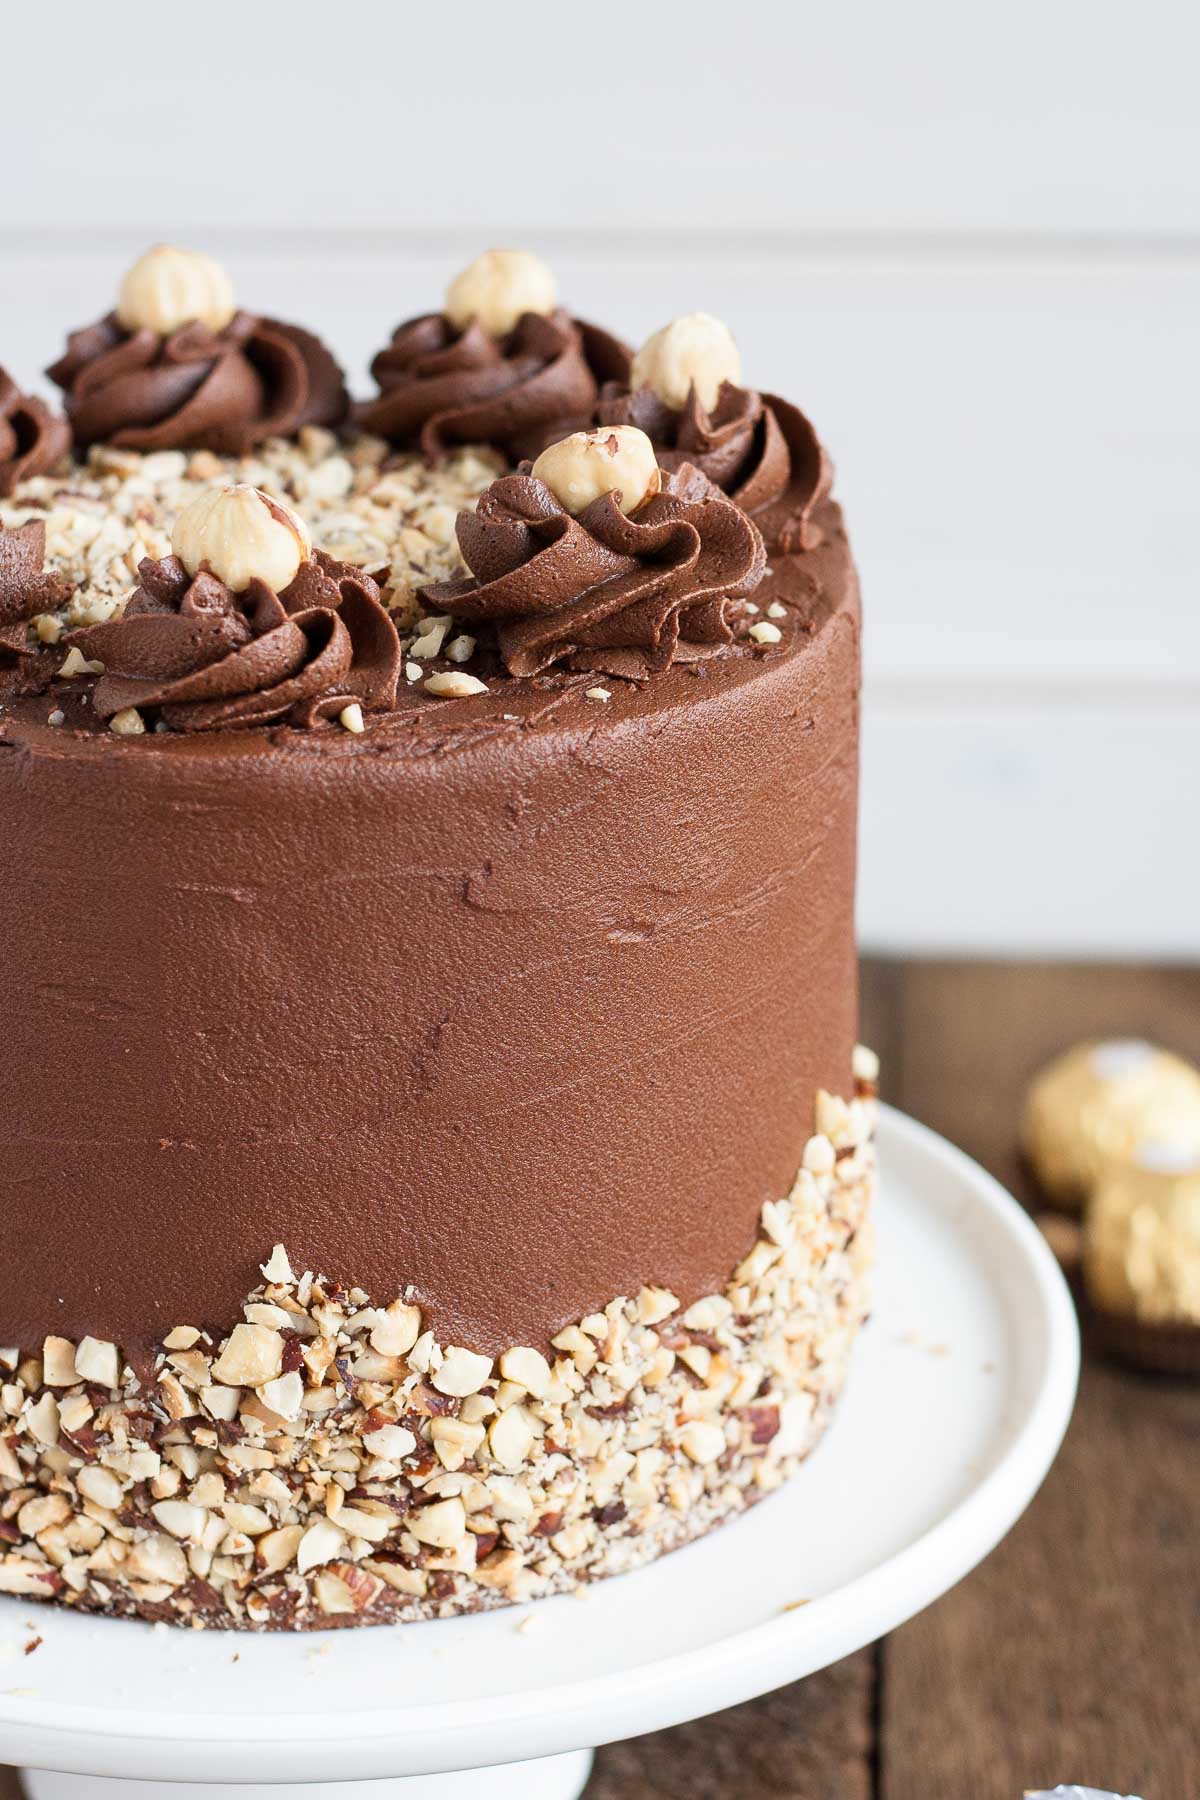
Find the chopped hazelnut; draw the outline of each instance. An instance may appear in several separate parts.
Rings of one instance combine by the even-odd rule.
[[[86,659],[78,647],[73,645],[68,650],[63,663],[58,670],[58,675],[63,678],[73,679],[85,674],[100,675],[104,673],[104,663],[91,659]]]
[[[450,1347],[446,1352],[441,1365],[432,1376],[432,1385],[445,1395],[460,1398],[477,1391],[491,1375],[493,1364],[492,1359],[461,1348]]]
[[[341,1555],[345,1545],[345,1538],[339,1529],[326,1519],[318,1518],[304,1533],[298,1543],[295,1555],[298,1570],[302,1574]]]
[[[492,1456],[502,1468],[517,1469],[528,1457],[536,1440],[536,1433],[531,1417],[524,1407],[513,1405],[498,1415],[488,1427],[488,1441]]]
[[[723,1453],[726,1447],[725,1437],[722,1428],[713,1422],[698,1419],[687,1423],[680,1435],[680,1446],[692,1461],[702,1466],[716,1461]]]
[[[420,1509],[410,1521],[409,1528],[420,1542],[436,1548],[452,1549],[466,1536],[466,1515],[462,1500],[456,1497],[451,1497]]]
[[[212,1372],[217,1382],[233,1387],[243,1386],[256,1387],[274,1379],[280,1373],[283,1347],[282,1340],[278,1332],[254,1324],[243,1323],[236,1325],[220,1356],[213,1365]]]
[[[274,1285],[291,1285],[295,1279],[286,1250],[282,1243],[278,1243],[273,1246],[272,1252],[266,1263],[260,1266],[265,1280]]]
[[[454,698],[463,698],[489,692],[487,685],[481,680],[464,672],[454,671],[432,673],[423,683],[425,691],[437,697]]]
[[[421,1329],[421,1314],[418,1306],[396,1302],[382,1314],[370,1333],[371,1346],[381,1355],[392,1358],[405,1355],[416,1345]]]
[[[119,1386],[119,1357],[116,1345],[86,1335],[77,1346],[74,1359],[76,1371],[80,1379],[114,1390]]]
[[[125,708],[114,714],[109,720],[109,730],[116,735],[125,736],[143,735],[146,729],[144,721],[139,711],[135,708]]]
[[[75,1359],[75,1346],[69,1339],[48,1335],[43,1344],[43,1377],[46,1385],[54,1387],[71,1387],[79,1380]]]
[[[508,1349],[501,1356],[499,1365],[501,1373],[507,1380],[517,1383],[536,1399],[544,1397],[551,1383],[551,1371],[545,1358],[537,1349],[526,1346],[516,1346]]]

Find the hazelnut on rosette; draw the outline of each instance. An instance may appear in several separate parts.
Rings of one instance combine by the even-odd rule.
[[[42,615],[50,614],[67,603],[73,590],[71,581],[63,574],[44,570],[46,526],[42,520],[33,520],[10,529],[0,525],[0,671],[15,669],[23,683],[38,685],[36,678],[40,671],[49,677],[50,670],[46,662],[46,646],[59,636],[57,629],[44,641],[31,632],[31,623]]]
[[[629,349],[602,329],[573,318],[558,305],[555,275],[540,258],[520,250],[491,250],[480,257],[450,282],[442,312],[420,316],[401,324],[371,365],[381,393],[356,409],[363,428],[436,461],[459,443],[489,443],[515,462],[534,455],[575,428],[592,424],[598,393],[605,383],[627,381],[630,367]]]
[[[628,382],[604,385],[596,414],[601,423],[635,425],[645,431],[655,445],[661,465],[669,470],[691,463],[756,519],[769,549],[783,554],[813,548],[822,538],[814,513],[832,485],[832,468],[810,422],[795,406],[779,397],[742,386],[740,356],[730,329],[711,315],[696,313],[679,317],[651,336],[633,358]]]
[[[732,625],[745,609],[738,604],[761,580],[765,566],[764,542],[754,523],[697,469],[686,466],[664,473],[647,436],[634,426],[617,426],[573,434],[485,490],[476,507],[457,516],[457,541],[472,577],[425,587],[419,597],[428,608],[474,625],[492,625],[501,657],[511,674],[530,677],[554,665],[639,679],[676,661],[699,659],[733,640]]]
[[[221,454],[244,455],[268,436],[290,436],[306,425],[338,426],[347,415],[349,400],[340,367],[318,338],[300,327],[237,309],[228,275],[210,257],[161,244],[146,252],[124,276],[115,309],[96,323],[69,334],[67,352],[46,372],[62,389],[76,444],[105,443],[144,452],[178,448],[204,448]]]
[[[70,452],[71,434],[68,424],[39,398],[22,393],[4,368],[0,366],[0,497],[7,497],[24,480],[47,473]]]
[[[400,653],[397,633],[371,577],[312,548],[307,529],[289,508],[253,487],[238,485],[205,492],[184,509],[172,533],[172,556],[140,563],[138,587],[119,618],[73,633],[69,643],[85,658],[104,665],[92,697],[95,714],[120,732],[137,733],[147,711],[169,730],[191,732],[283,722],[304,728],[335,717],[352,732],[361,729],[362,710],[388,710],[395,702]]]

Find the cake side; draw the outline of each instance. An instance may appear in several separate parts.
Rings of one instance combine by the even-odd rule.
[[[144,1386],[110,1343],[48,1336],[39,1357],[0,1350],[0,1593],[200,1627],[295,1629],[449,1616],[565,1591],[636,1567],[708,1530],[777,1488],[818,1441],[844,1381],[851,1346],[868,1309],[865,1276],[871,1257],[873,1059],[851,1106],[825,1095],[791,1194],[764,1207],[756,1240],[725,1288],[684,1307],[667,1289],[650,1285],[559,1332],[547,1355],[516,1345],[493,1361],[438,1344],[411,1300],[375,1308],[365,1292],[293,1271],[283,1245],[274,1250],[236,1328],[219,1337],[182,1325],[167,1334],[152,1383]]]
[[[182,1623],[280,1629],[446,1614],[564,1589],[671,1550],[774,1487],[820,1435],[865,1311],[875,1060],[856,1049],[854,890],[860,619],[857,585],[824,447],[798,407],[744,384],[733,334],[707,314],[682,315],[632,351],[560,303],[552,271],[525,251],[488,252],[449,285],[443,310],[403,321],[371,366],[380,394],[355,407],[331,351],[308,329],[239,307],[226,272],[204,255],[160,244],[128,270],[111,313],[73,333],[49,376],[62,388],[65,424],[0,375],[0,412],[17,420],[0,446],[0,835],[10,879],[0,1064],[12,1105],[0,1152],[5,1241],[19,1275],[0,1302],[0,1591]]]
[[[220,1330],[251,1286],[266,1234],[308,1266],[392,1295],[412,1284],[441,1338],[493,1354],[509,1343],[543,1344],[563,1324],[653,1279],[688,1300],[719,1289],[751,1241],[762,1204],[789,1191],[817,1089],[847,1094],[855,1024],[853,904],[858,665],[858,596],[835,509],[824,546],[802,558],[781,558],[765,584],[781,641],[588,696],[579,679],[489,677],[488,693],[434,704],[415,686],[364,736],[287,730],[121,739],[76,719],[76,688],[12,704],[0,717],[0,820],[12,869],[8,954],[0,971],[12,1127],[0,1145],[0,1184],[32,1205],[17,1212],[23,1280],[4,1300],[0,1340],[36,1347],[48,1324],[115,1342],[137,1362],[181,1318]],[[88,1219],[89,1257],[64,1257],[83,1205]]]

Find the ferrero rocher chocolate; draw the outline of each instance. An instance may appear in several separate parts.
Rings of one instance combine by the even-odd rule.
[[[1127,1162],[1142,1142],[1169,1142],[1200,1159],[1200,1072],[1183,1059],[1138,1039],[1083,1043],[1043,1069],[1029,1090],[1022,1132],[1024,1149],[1043,1192],[1057,1204],[1077,1210],[1110,1170]]]
[[[1200,1368],[1200,1155],[1185,1145],[1149,1142],[1140,1147],[1128,1164],[1110,1169],[1089,1203],[1084,1230],[1084,1275],[1088,1294],[1102,1321],[1117,1332],[1113,1345],[1144,1364],[1186,1372]]]

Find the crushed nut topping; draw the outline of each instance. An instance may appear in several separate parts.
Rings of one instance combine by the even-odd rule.
[[[49,1335],[33,1353],[0,1348],[0,1593],[182,1624],[259,1630],[441,1616],[577,1590],[582,1582],[631,1569],[696,1536],[778,1487],[818,1440],[844,1379],[851,1345],[867,1310],[876,1101],[861,1090],[878,1074],[877,1059],[857,1051],[857,1098],[817,1095],[816,1125],[791,1194],[763,1205],[760,1233],[725,1289],[686,1306],[665,1288],[648,1286],[561,1330],[547,1348],[513,1345],[495,1359],[438,1340],[408,1295],[380,1308],[363,1292],[296,1269],[282,1244],[275,1244],[241,1319],[220,1342],[185,1322],[167,1333],[146,1387],[110,1342]]]
[[[270,439],[247,458],[171,450],[147,454],[95,445],[84,462],[27,481],[0,503],[0,525],[13,526],[34,519],[46,522],[46,565],[65,574],[76,589],[61,613],[41,615],[35,633],[42,642],[55,642],[63,630],[106,621],[119,614],[133,590],[140,560],[170,555],[172,530],[181,511],[207,491],[234,483],[256,488],[304,516],[316,547],[375,576],[401,631],[417,621],[416,586],[462,572],[454,529],[455,518],[505,469],[502,460],[487,448],[458,450],[435,469],[418,457],[397,457],[383,440],[360,434],[343,445],[328,429],[308,427],[295,440]],[[71,650],[65,674],[85,673],[80,652]]]

